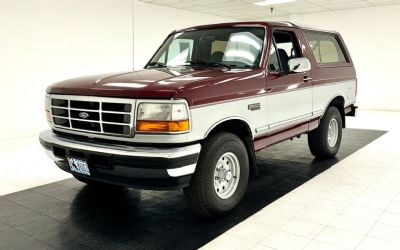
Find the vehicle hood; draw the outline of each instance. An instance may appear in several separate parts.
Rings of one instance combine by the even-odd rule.
[[[136,71],[108,74],[99,75],[76,78],[56,83],[48,87],[47,93],[54,94],[73,95],[96,96],[113,97],[138,98],[185,98],[189,102],[198,99],[207,99],[214,95],[221,93],[236,93],[239,89],[230,87],[226,85],[234,79],[238,80],[243,77],[246,78],[255,70],[243,69],[234,69],[230,70],[223,68],[178,67],[174,68],[167,68],[147,69]],[[213,92],[213,87],[219,90]]]
[[[173,97],[179,92],[183,90],[188,84],[220,77],[224,76],[226,71],[219,69],[203,69],[185,68],[181,68],[169,69],[165,68],[157,69],[148,69],[137,71],[117,73],[89,76],[71,79],[54,84],[48,87],[47,92],[52,94],[91,95],[127,97],[137,98],[144,97],[148,98],[161,97]]]

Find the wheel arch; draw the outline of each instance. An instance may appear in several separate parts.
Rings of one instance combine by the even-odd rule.
[[[247,153],[249,158],[250,174],[252,176],[258,176],[258,170],[256,164],[256,159],[254,145],[253,135],[251,127],[248,121],[242,118],[238,117],[231,117],[219,121],[212,126],[206,133],[205,138],[206,139],[211,135],[215,133],[222,132],[229,132],[234,134],[242,140],[246,147]]]
[[[325,114],[328,108],[331,107],[336,107],[340,113],[341,114],[342,122],[342,128],[345,128],[346,126],[344,107],[345,105],[345,99],[342,95],[338,95],[334,97],[330,100],[330,101],[326,107],[324,111],[324,115]]]

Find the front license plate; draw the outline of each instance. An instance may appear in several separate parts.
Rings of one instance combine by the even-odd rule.
[[[67,158],[71,171],[77,173],[90,176],[90,173],[89,168],[87,162],[87,161],[79,159],[68,157]]]

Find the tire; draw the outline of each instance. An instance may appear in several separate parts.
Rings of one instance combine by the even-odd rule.
[[[341,143],[342,135],[342,120],[341,115],[339,111],[336,107],[330,106],[324,115],[321,120],[318,128],[308,133],[308,143],[311,153],[316,157],[321,159],[325,159],[330,158],[334,156],[338,153]]]
[[[195,172],[191,179],[190,186],[184,189],[184,193],[192,208],[198,216],[211,218],[221,216],[227,214],[237,206],[243,197],[247,188],[249,173],[249,160],[246,148],[242,140],[234,134],[225,132],[221,132],[213,135],[203,143],[201,151]]]

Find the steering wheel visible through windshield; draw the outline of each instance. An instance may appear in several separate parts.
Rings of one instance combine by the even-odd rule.
[[[265,35],[265,29],[261,27],[231,27],[227,28],[200,29],[182,32],[171,35],[156,53],[148,64],[146,68],[153,68],[197,65],[210,67],[217,66],[232,68],[250,68],[259,67],[263,52]]]

